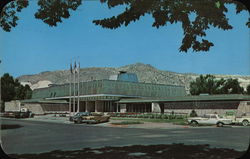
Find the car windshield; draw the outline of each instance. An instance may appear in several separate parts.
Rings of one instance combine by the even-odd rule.
[[[219,118],[223,118],[223,116],[222,115],[218,115]]]
[[[203,117],[206,118],[210,118],[210,115],[205,114]]]

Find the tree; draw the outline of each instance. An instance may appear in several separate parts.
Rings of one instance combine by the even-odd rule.
[[[214,94],[242,94],[244,93],[244,89],[240,86],[240,84],[237,79],[234,79],[230,78],[226,80],[222,78],[223,79],[216,79],[215,76],[211,75],[205,75],[207,76],[200,75],[200,76],[196,78],[196,80],[190,83],[190,94],[194,95],[198,95],[203,93]]]
[[[19,84],[21,83],[16,79],[15,79],[7,73],[5,73],[1,78],[1,98],[3,102],[14,100],[20,100],[27,99],[31,98],[32,91],[28,85],[23,86],[23,85]]]
[[[1,98],[3,101],[4,102],[9,101],[15,98],[16,94],[15,89],[15,82],[12,76],[11,76],[8,73],[4,74],[1,78]]]
[[[250,83],[247,87],[247,94],[250,95]]]
[[[190,83],[190,93],[193,95],[198,95],[204,93],[212,94],[216,94],[221,90],[218,90],[219,86],[220,85],[225,82],[222,78],[220,81],[215,80],[215,76],[211,75],[205,75],[207,76],[200,75],[196,80]]]
[[[114,29],[121,27],[122,25],[127,26],[132,22],[138,21],[142,17],[146,15],[151,15],[154,19],[152,26],[157,28],[166,26],[170,24],[181,23],[184,35],[179,51],[187,52],[190,48],[197,52],[200,51],[209,51],[210,47],[214,46],[214,44],[204,38],[206,35],[206,30],[212,27],[218,28],[224,30],[228,30],[234,28],[228,23],[228,19],[225,14],[228,11],[227,4],[234,4],[236,7],[236,12],[237,14],[244,10],[248,10],[245,6],[233,0],[201,0],[203,1],[195,0],[100,0],[101,3],[106,3],[110,9],[111,8],[122,5],[126,6],[125,10],[121,13],[115,16],[108,18],[96,20],[92,20],[94,24],[102,26],[103,28]],[[66,19],[70,17],[70,11],[74,11],[82,4],[82,0],[38,0],[38,4],[40,7],[35,14],[36,18],[41,20],[50,26],[57,26],[58,23],[61,23],[63,18]],[[6,31],[10,31],[12,27],[16,27],[18,18],[15,14],[28,6],[28,0],[4,0],[5,4],[11,1],[11,3],[3,10],[0,21],[0,26]],[[193,22],[190,18],[191,13],[195,16]],[[246,25],[250,28],[250,17]]]
[[[224,94],[243,94],[244,92],[244,91],[243,87],[241,87],[237,79],[235,79],[229,78],[231,79],[227,79],[227,80],[224,84],[221,89],[223,91],[220,91]]]

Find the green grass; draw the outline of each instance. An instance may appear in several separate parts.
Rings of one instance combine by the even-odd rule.
[[[119,122],[112,123],[110,124],[119,125],[125,125],[138,124],[143,124],[143,122],[139,121],[123,121]]]
[[[186,120],[184,119],[155,119],[139,118],[125,118],[113,117],[110,119],[115,120],[122,120],[138,122],[147,122],[162,123],[172,123],[178,125],[186,125]]]

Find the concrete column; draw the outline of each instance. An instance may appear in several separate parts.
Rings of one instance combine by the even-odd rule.
[[[155,113],[161,113],[161,111],[159,103],[152,103],[151,108],[152,108],[152,112]]]
[[[120,104],[120,111],[121,113],[125,113],[127,111],[126,108],[126,104]]]
[[[117,112],[119,112],[119,103],[117,103],[116,108],[117,106],[116,111]]]
[[[88,112],[88,104],[86,100],[85,103],[85,112]]]

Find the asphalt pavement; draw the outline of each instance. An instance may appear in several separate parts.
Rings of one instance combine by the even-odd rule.
[[[193,128],[189,127],[183,128],[161,129],[128,128],[112,127],[106,127],[82,124],[71,124],[36,121],[32,121],[19,119],[2,119],[1,124],[5,127],[1,131],[1,139],[3,150],[8,154],[23,154],[27,153],[34,154],[46,152],[50,152],[56,150],[77,150],[85,148],[98,148],[108,146],[117,146],[142,145],[153,145],[166,144],[181,143],[190,145],[207,144],[211,147],[220,148],[227,148],[242,151],[247,150],[250,139],[250,127],[225,127],[221,128],[213,127],[205,127]]]

